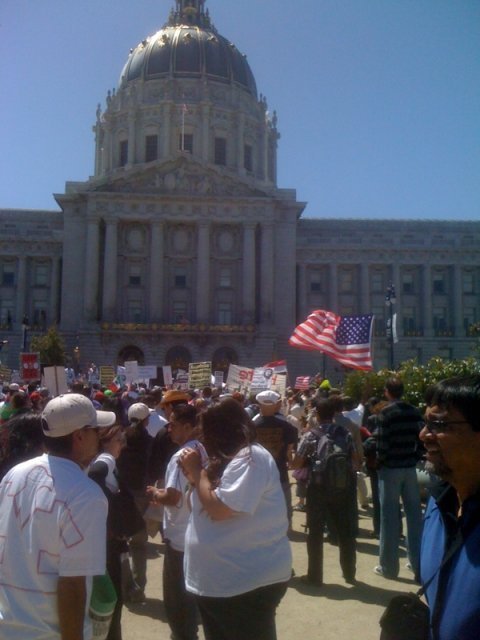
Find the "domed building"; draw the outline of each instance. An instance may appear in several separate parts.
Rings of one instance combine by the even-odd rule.
[[[474,339],[468,333],[469,325],[480,320],[480,222],[300,219],[306,204],[297,201],[295,190],[277,187],[277,117],[258,90],[246,56],[214,27],[204,0],[177,0],[165,26],[132,49],[121,71],[117,89],[107,94],[105,107],[98,105],[94,127],[95,163],[93,176],[84,182],[68,182],[64,194],[54,194],[61,212],[0,210],[3,233],[0,243],[0,328],[10,344],[2,360],[16,368],[25,316],[33,334],[56,322],[78,364],[116,365],[132,358],[146,364],[186,369],[189,362],[211,361],[214,370],[226,370],[231,362],[253,367],[286,356],[291,374],[304,375],[323,369],[334,379],[342,374],[335,362],[287,346],[292,330],[312,309],[327,309],[342,315],[372,312],[376,315],[374,357],[377,368],[389,364],[389,347],[385,335],[386,316],[385,291],[391,283],[396,288],[399,341],[395,359],[416,358],[421,362],[434,355],[462,358],[470,353]]]
[[[245,55],[214,28],[203,0],[180,1],[162,29],[133,48],[121,73],[117,91],[107,94],[105,111],[98,107],[95,128],[95,174],[88,182],[67,184],[66,194],[55,196],[64,213],[63,281],[61,326],[65,332],[78,334],[82,352],[104,355],[114,361],[131,355],[144,362],[187,363],[191,361],[213,361],[214,367],[225,368],[228,362],[248,362],[271,359],[273,351],[286,349],[289,332],[295,321],[294,297],[286,300],[283,291],[295,291],[295,262],[283,258],[294,255],[296,222],[305,205],[296,201],[295,192],[276,188],[277,131],[275,114],[270,116],[265,98],[258,96],[255,80]],[[84,273],[81,289],[71,287],[76,273]]]

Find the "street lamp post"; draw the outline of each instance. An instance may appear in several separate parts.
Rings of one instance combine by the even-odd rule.
[[[24,316],[22,322],[22,351],[27,353],[28,339],[29,320],[27,316]]]
[[[394,344],[396,341],[396,330],[395,323],[396,317],[394,308],[396,303],[395,286],[391,284],[387,289],[385,301],[388,310],[387,329],[387,339],[389,343],[390,365],[390,369],[394,371]]]

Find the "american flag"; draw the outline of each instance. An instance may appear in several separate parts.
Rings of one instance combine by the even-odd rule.
[[[369,370],[373,369],[371,353],[371,340],[374,315],[344,316],[339,316],[329,311],[315,310],[308,317],[306,321],[297,326],[289,340],[291,346],[308,350],[318,350],[332,357],[339,362],[348,367],[356,369]]]
[[[304,390],[309,388],[310,380],[311,382],[311,377],[309,376],[298,376],[296,379],[294,388],[300,390]]]

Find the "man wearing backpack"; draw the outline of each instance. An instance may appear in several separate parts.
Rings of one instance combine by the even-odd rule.
[[[307,467],[309,471],[307,484],[306,507],[308,535],[307,540],[308,569],[306,580],[317,587],[323,586],[323,540],[325,526],[327,519],[332,522],[338,535],[340,563],[345,581],[349,584],[355,584],[356,562],[355,531],[355,514],[353,506],[352,493],[355,489],[353,465],[353,446],[351,434],[343,426],[333,423],[334,405],[330,399],[319,399],[316,405],[318,424],[305,434],[298,448],[293,467],[298,468]]]

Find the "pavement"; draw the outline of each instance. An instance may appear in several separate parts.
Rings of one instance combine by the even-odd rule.
[[[295,576],[291,579],[288,590],[277,611],[277,630],[278,640],[341,640],[345,639],[366,640],[378,640],[380,636],[379,619],[390,598],[400,593],[416,591],[418,587],[414,582],[412,573],[405,567],[407,561],[405,550],[401,546],[401,571],[397,580],[389,580],[375,574],[372,569],[378,564],[378,540],[371,538],[372,525],[370,515],[370,508],[360,510],[360,531],[357,540],[357,584],[353,586],[347,585],[342,577],[338,556],[338,547],[325,542],[324,551],[324,586],[320,588],[303,583],[300,577],[306,573],[307,563],[305,525],[305,513],[294,512],[291,539]],[[147,574],[146,603],[125,606],[122,618],[123,640],[170,640],[170,634],[163,605],[161,579],[164,547],[158,534],[149,544],[149,556]],[[204,635],[200,630],[200,640],[204,640]]]

